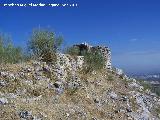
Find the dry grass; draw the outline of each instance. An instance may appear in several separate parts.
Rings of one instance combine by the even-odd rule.
[[[127,96],[130,89],[126,87],[124,80],[123,80],[113,73],[105,70],[101,70],[91,73],[85,74],[84,75],[82,71],[78,72],[77,71],[77,75],[80,79],[81,85],[78,89],[65,89],[64,93],[59,95],[52,89],[48,88],[48,84],[51,82],[53,83],[56,79],[53,73],[43,73],[42,75],[50,80],[40,80],[38,81],[33,78],[34,72],[24,75],[27,77],[23,79],[16,79],[12,81],[6,79],[9,84],[5,87],[0,87],[0,92],[5,93],[17,93],[17,90],[22,90],[20,91],[26,90],[26,92],[20,95],[15,98],[10,98],[8,99],[10,103],[8,105],[0,106],[1,108],[0,115],[0,119],[5,120],[10,120],[14,119],[16,120],[20,119],[18,115],[18,111],[26,110],[27,111],[32,111],[32,115],[39,115],[43,116],[43,120],[62,120],[60,119],[66,120],[70,119],[75,120],[90,120],[94,117],[101,120],[106,120],[115,119],[117,120],[122,119],[126,119],[124,114],[115,114],[114,118],[111,114],[122,105],[125,107],[127,105],[123,102],[119,101],[113,102],[113,100],[107,97],[107,92],[111,90],[115,92],[118,96],[122,96],[126,95]],[[11,66],[7,66],[6,70],[15,73],[20,72],[23,65],[15,65]],[[130,99],[134,111],[136,111],[137,107],[135,99]],[[94,98],[99,98],[99,103],[95,103]],[[32,63],[28,62],[25,66],[32,66]],[[71,80],[68,73],[68,77],[67,81]],[[113,80],[108,80],[111,75]],[[30,82],[34,84],[27,84],[26,81]]]

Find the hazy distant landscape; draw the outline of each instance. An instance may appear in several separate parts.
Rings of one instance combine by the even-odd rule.
[[[134,75],[130,75],[133,77],[137,79],[142,79],[150,81],[160,81],[160,73],[156,73],[158,74],[148,74]]]

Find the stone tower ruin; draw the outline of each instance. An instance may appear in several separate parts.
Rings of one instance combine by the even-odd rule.
[[[86,43],[84,43],[75,45],[74,46],[79,48],[80,52],[79,55],[83,54],[81,52],[85,50],[87,51],[91,51],[100,50],[100,51],[102,54],[105,60],[105,68],[109,69],[113,68],[111,66],[111,52],[109,48],[104,46],[92,46]]]

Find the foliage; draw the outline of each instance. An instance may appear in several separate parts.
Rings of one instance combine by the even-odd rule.
[[[84,66],[84,70],[87,72],[85,73],[91,72],[95,70],[96,71],[101,69],[105,66],[105,62],[104,58],[101,53],[101,52],[97,50],[98,51],[91,52],[93,51],[85,51],[81,54],[84,56],[84,61],[85,65]]]
[[[21,61],[22,59],[22,49],[19,47],[14,47],[12,43],[10,38],[7,36],[1,33],[0,36],[0,63],[16,63]]]
[[[144,87],[144,90],[148,89],[152,91],[150,92],[156,93],[159,97],[160,95],[160,86],[156,86],[152,84],[151,84],[148,82],[144,80],[139,80],[140,84]]]
[[[160,113],[160,108],[156,108],[155,110],[159,115]]]
[[[54,32],[51,31],[47,29],[34,29],[31,36],[29,41],[28,42],[28,47],[31,53],[32,54],[37,58],[42,58],[43,61],[47,62],[51,62],[56,59],[55,54],[58,49],[61,45],[63,40],[61,36],[59,36],[57,37]]]
[[[109,81],[113,81],[114,79],[112,75],[109,75],[107,80]]]
[[[146,89],[151,90],[152,87],[150,83],[146,81],[142,80],[139,80],[140,84],[144,87],[144,90],[148,90]]]
[[[78,56],[80,52],[79,47],[75,46],[71,47],[68,47],[65,52],[65,53],[70,55],[73,56]]]

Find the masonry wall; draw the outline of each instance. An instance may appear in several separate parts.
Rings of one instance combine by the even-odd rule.
[[[94,46],[94,47],[86,43],[82,43],[82,44],[75,45],[73,46],[79,47],[80,51],[86,50],[89,51],[93,51],[97,49],[100,50],[105,60],[105,66],[107,69],[111,69],[112,68],[111,65],[111,51],[108,47],[102,46]]]

